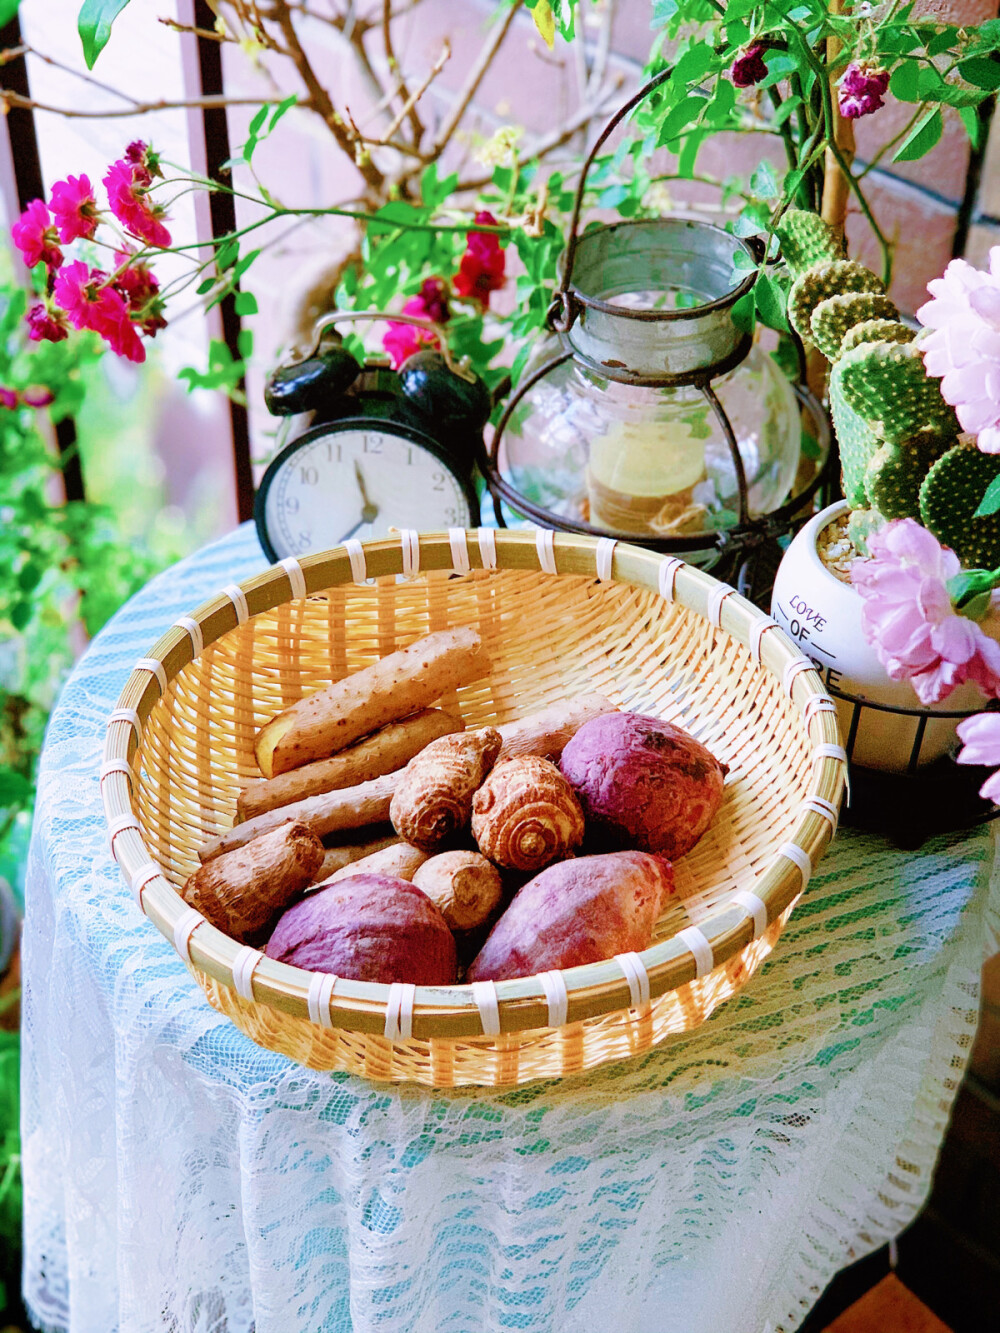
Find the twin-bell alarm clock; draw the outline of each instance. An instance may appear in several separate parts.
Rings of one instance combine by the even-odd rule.
[[[271,561],[327,549],[354,537],[365,540],[387,536],[390,527],[427,531],[478,525],[479,511],[472,471],[492,405],[490,392],[481,379],[442,351],[419,350],[394,371],[382,360],[368,360],[363,367],[342,345],[329,316],[321,323],[317,343],[307,358],[274,371],[264,391],[269,412],[283,416],[311,413],[308,428],[286,445],[268,465],[255,500],[255,519],[261,544]],[[393,315],[392,320],[436,328],[426,321]],[[336,318],[388,318],[366,312]]]

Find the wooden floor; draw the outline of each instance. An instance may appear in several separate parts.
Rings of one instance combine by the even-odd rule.
[[[950,1333],[949,1329],[892,1274],[883,1279],[863,1297],[845,1311],[827,1327],[826,1333]]]

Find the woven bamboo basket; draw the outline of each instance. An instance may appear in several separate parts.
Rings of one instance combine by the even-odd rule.
[[[133,671],[110,719],[101,781],[113,853],[141,909],[176,947],[211,1002],[256,1042],[309,1066],[431,1086],[506,1085],[579,1073],[604,1062],[632,1056],[703,1022],[719,1004],[746,984],[773,946],[836,826],[846,767],[832,704],[812,666],[775,625],[730,587],[683,563],[606,539],[534,533],[457,530],[344,547],[279,565],[239,586],[233,585],[170,628]],[[476,986],[422,987],[362,983],[289,967],[231,940],[185,904],[177,891],[198,863],[197,847],[232,825],[238,788],[258,774],[253,753],[254,734],[271,716],[306,694],[434,630],[474,625],[492,654],[491,675],[443,700],[473,727],[516,719],[567,697],[597,691],[629,709],[683,724],[729,766],[724,804],[698,846],[674,866],[678,891],[646,951],[559,972]]]

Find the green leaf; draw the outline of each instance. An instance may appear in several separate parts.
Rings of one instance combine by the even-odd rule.
[[[704,98],[696,96],[687,96],[670,111],[661,125],[657,139],[658,146],[663,146],[675,138],[684,128],[698,117],[707,104]]]
[[[268,133],[272,132],[277,124],[292,107],[296,105],[298,98],[296,94],[292,94],[281,102],[274,109],[268,124]]]
[[[777,180],[772,166],[766,161],[762,161],[752,173],[749,184],[750,192],[759,199],[773,199],[778,197],[779,191]]]
[[[269,105],[262,105],[252,118],[249,124],[249,132],[250,136],[256,136],[262,128],[269,112]]]
[[[973,516],[975,518],[990,516],[1000,511],[1000,475],[991,481],[978,507]]]
[[[236,293],[234,304],[236,313],[241,316],[248,316],[258,313],[258,304],[253,292],[243,290]]]
[[[0,27],[5,26],[16,14],[19,8],[20,0],[0,0]],[[4,1308],[0,1305],[0,1309]]]
[[[964,107],[958,109],[958,113],[964,125],[973,149],[978,150],[982,144],[985,126],[975,108]]]
[[[758,279],[754,289],[757,310],[764,324],[779,331],[787,331],[788,327],[786,315],[786,293],[770,274],[762,273]]]
[[[687,84],[699,84],[717,62],[714,48],[706,42],[700,42],[688,49],[678,60],[671,78]]]
[[[130,1],[128,0],[83,0],[78,19],[78,30],[81,40],[85,59],[88,69],[92,69],[98,57],[110,38],[113,22]]]
[[[969,83],[978,88],[991,92],[1000,89],[1000,63],[984,57],[972,57],[960,63],[958,67],[958,73]]]
[[[894,162],[914,161],[922,157],[936,145],[940,139],[943,131],[943,118],[940,109],[934,109],[923,115],[892,158]]]
[[[761,5],[761,0],[729,0],[725,12],[725,18],[726,22],[744,17],[749,14],[756,8]]]
[[[750,291],[738,299],[731,309],[731,319],[738,330],[745,333],[752,334],[755,326],[755,305],[754,292]]]
[[[920,67],[916,61],[906,60],[897,65],[890,78],[890,91],[898,100],[908,102],[915,102],[920,100],[919,82]]]
[[[21,804],[27,800],[31,792],[31,784],[23,775],[9,768],[0,768],[0,809],[7,809]]]

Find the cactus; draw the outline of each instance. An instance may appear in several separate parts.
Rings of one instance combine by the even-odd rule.
[[[817,214],[807,210],[789,210],[775,229],[781,243],[783,256],[793,276],[797,277],[815,263],[844,259],[846,252],[844,238]]]
[[[883,526],[885,521],[883,516],[872,509],[855,509],[850,513],[848,521],[848,537],[857,551],[863,556],[867,556],[868,552],[867,542],[869,537]]]
[[[788,318],[804,342],[812,342],[811,320],[813,312],[820,303],[833,296],[848,293],[869,293],[885,295],[884,285],[876,275],[861,265],[847,260],[821,262],[813,265],[799,276],[792,285],[788,299]]]
[[[863,342],[888,342],[902,344],[912,342],[916,336],[916,331],[896,320],[879,318],[864,320],[850,329],[844,336],[839,349],[839,355],[844,355]]]
[[[920,516],[920,489],[930,467],[940,457],[951,441],[919,436],[897,445],[886,443],[882,444],[870,459],[865,474],[865,489],[873,510],[886,520]]]
[[[810,322],[812,341],[828,360],[835,361],[840,354],[843,341],[846,335],[860,323],[870,323],[877,320],[890,322],[898,318],[897,308],[888,296],[864,292],[849,292],[836,294],[819,303],[813,311]]]
[[[913,344],[879,343],[861,343],[841,357],[835,365],[831,380],[850,407],[868,422],[874,433],[883,441],[897,444],[920,433],[937,437],[956,437],[960,429],[953,410],[942,399],[938,382],[926,375],[920,350]]]
[[[952,548],[965,568],[996,569],[1000,564],[1000,513],[978,518],[974,514],[987,487],[1000,473],[1000,456],[983,453],[974,446],[956,445],[943,454],[930,468],[920,488],[920,516],[925,526],[944,544]]]

